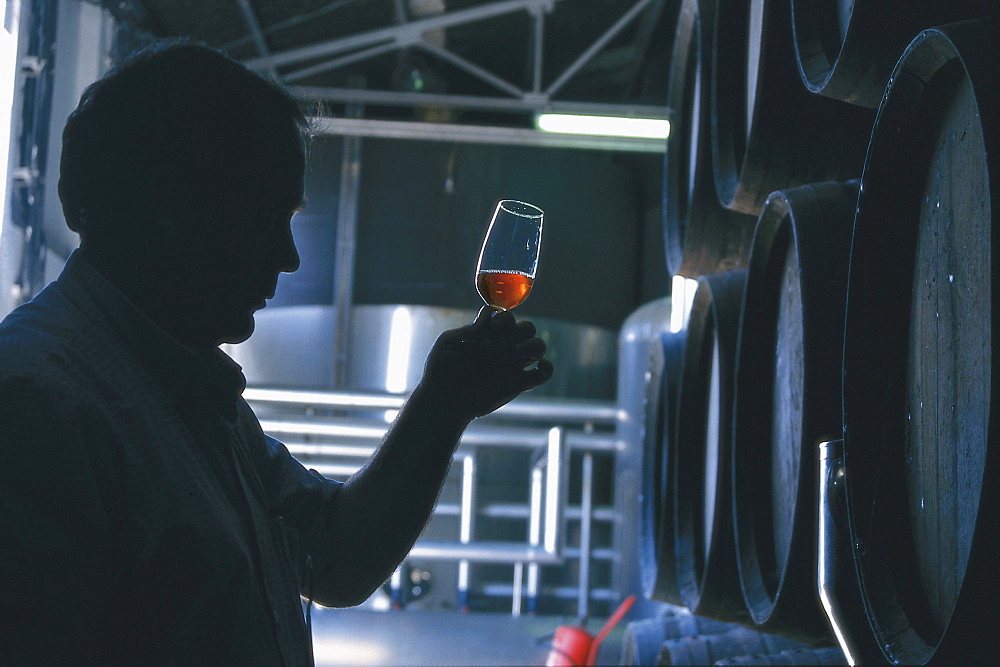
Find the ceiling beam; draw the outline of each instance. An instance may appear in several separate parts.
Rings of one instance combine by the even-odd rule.
[[[625,93],[633,94],[637,87],[640,71],[648,56],[653,35],[666,4],[666,0],[655,0],[646,11],[646,15],[640,21],[637,33],[632,46],[633,54],[631,62],[625,69],[622,79],[628,87]]]
[[[358,0],[336,0],[315,10],[305,12],[266,27],[262,28],[263,34],[268,35],[310,21],[318,17],[336,10]],[[253,35],[246,35],[219,46],[224,51],[230,51],[235,48],[254,41]],[[114,5],[114,2],[106,2],[105,5]]]
[[[388,42],[395,44],[399,48],[413,46],[419,42],[424,32],[452,27],[520,11],[551,10],[557,0],[500,0],[493,2],[412,21],[403,24],[389,26],[271,54],[243,62],[248,68],[264,72],[271,66],[280,67]]]
[[[664,153],[666,148],[666,140],[560,134],[551,133],[528,129],[490,126],[478,126],[436,123],[322,117],[312,119],[314,135],[347,136],[390,139],[417,140],[480,144],[513,145],[552,148],[565,148],[625,152]]]
[[[344,56],[288,72],[283,78],[284,81],[292,82],[304,79],[317,74],[344,66],[399,49],[394,43],[384,43],[355,51]]]
[[[534,113],[549,111],[655,118],[668,117],[667,108],[650,105],[604,104],[553,101],[554,95],[628,25],[647,9],[662,8],[664,0],[638,0],[544,90],[542,80],[544,15],[553,10],[556,0],[501,0],[454,11],[437,14],[273,54],[245,62],[249,67],[259,69],[312,61],[310,65],[284,72],[283,80],[290,83],[396,50],[419,48],[485,82],[509,97],[423,93],[385,90],[380,91],[323,87],[299,87],[298,92],[303,97],[331,102],[409,107],[432,106],[505,112]],[[423,37],[427,32],[492,18],[518,11],[527,11],[531,19],[532,35],[531,90],[524,90],[497,74],[484,68],[449,49],[429,42]],[[326,61],[321,58],[341,54]],[[646,16],[659,14],[650,10]],[[396,0],[397,10],[402,0]]]
[[[460,56],[452,51],[429,42],[422,39],[416,46],[461,69],[498,89],[516,97],[521,97],[525,96],[525,91],[515,86],[509,82]]]
[[[293,93],[303,98],[338,103],[358,103],[377,106],[418,107],[427,106],[512,113],[556,112],[662,119],[669,119],[671,115],[667,106],[633,104],[557,101],[550,100],[544,95],[529,94],[519,98],[507,97],[491,97],[475,95],[442,94],[343,88],[298,86],[289,88]]]
[[[598,52],[640,13],[652,0],[638,0],[633,6],[600,37],[577,58],[556,80],[551,83],[545,92],[550,96],[555,95],[562,86],[567,82]]]
[[[260,56],[265,57],[271,55],[269,48],[255,12],[249,0],[236,0],[237,4]],[[267,69],[269,75],[276,81],[282,81],[274,65]]]

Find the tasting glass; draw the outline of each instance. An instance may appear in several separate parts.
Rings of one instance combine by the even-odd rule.
[[[543,218],[543,211],[531,204],[514,200],[500,200],[497,205],[481,250],[476,275],[476,286],[483,300],[489,305],[500,310],[508,310],[517,306],[526,299],[531,290],[535,276],[540,246]]]

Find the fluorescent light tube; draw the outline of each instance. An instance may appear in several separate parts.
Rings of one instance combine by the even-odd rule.
[[[668,120],[660,119],[599,116],[543,113],[536,116],[536,126],[539,130],[556,133],[660,139],[666,139],[669,134],[670,124]]]

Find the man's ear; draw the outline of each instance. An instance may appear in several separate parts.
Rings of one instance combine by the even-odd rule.
[[[60,178],[57,185],[57,192],[61,203],[64,219],[69,229],[77,233],[82,235],[86,222],[85,212],[72,205],[68,202],[68,198],[64,181]]]

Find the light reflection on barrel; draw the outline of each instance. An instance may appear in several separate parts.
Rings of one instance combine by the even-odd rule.
[[[746,272],[742,270],[700,277],[689,320],[680,385],[676,446],[671,453],[675,514],[674,545],[681,599],[693,613],[721,620],[744,622],[748,617],[739,588],[733,537],[729,470],[734,369],[739,317]]]

